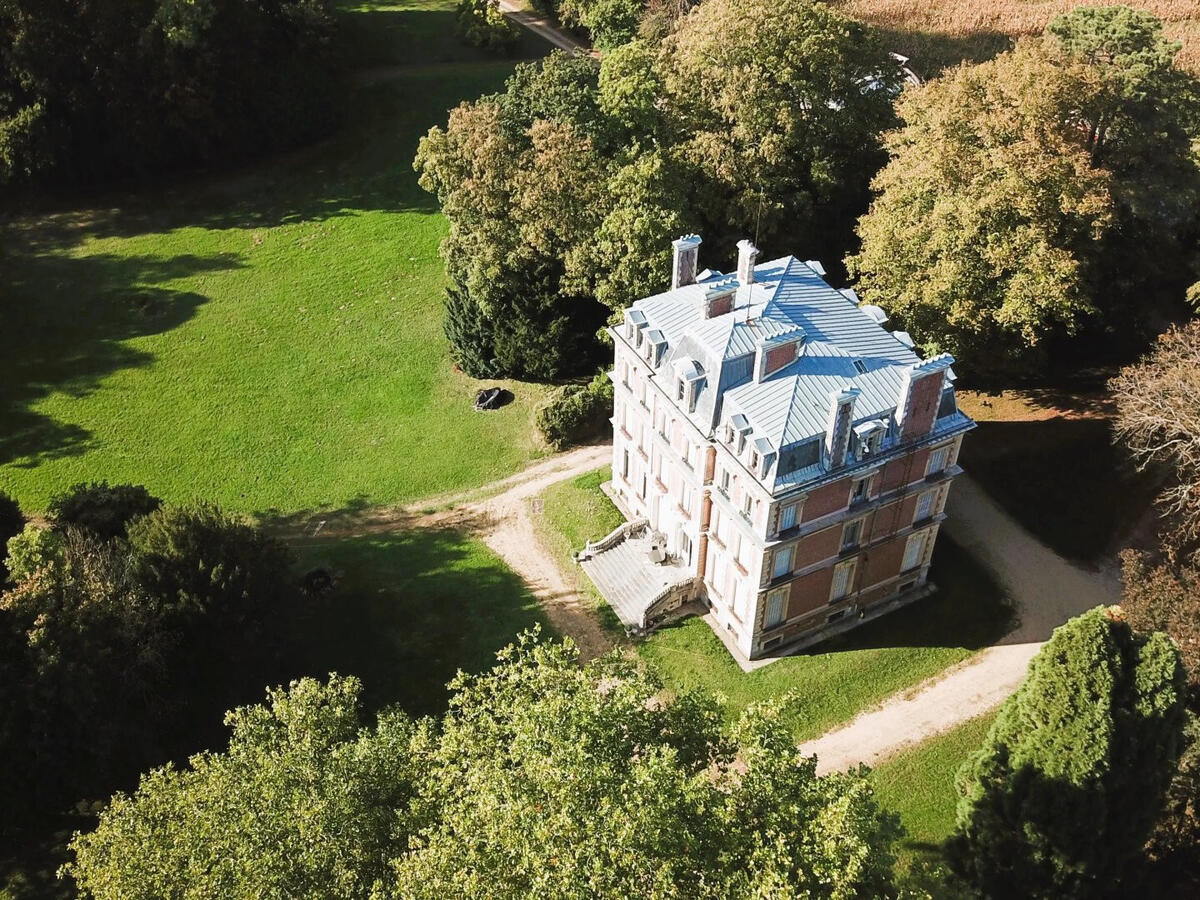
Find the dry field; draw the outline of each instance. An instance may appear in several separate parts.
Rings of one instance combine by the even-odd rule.
[[[988,58],[1007,48],[1015,37],[1039,32],[1053,16],[1079,5],[1103,5],[1099,3],[1078,3],[1071,0],[833,0],[832,4],[853,16],[880,28],[892,36],[892,44],[895,51],[911,57],[914,69],[923,76],[929,76],[946,66],[965,60],[977,61]],[[1179,65],[1200,74],[1200,0],[1124,0],[1130,6],[1148,9],[1165,22],[1168,36],[1184,44],[1178,59]]]

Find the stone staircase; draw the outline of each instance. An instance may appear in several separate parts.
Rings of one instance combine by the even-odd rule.
[[[672,562],[654,563],[650,557],[651,537],[645,522],[641,520],[623,526],[624,532],[616,538],[617,532],[590,546],[578,555],[578,562],[612,607],[629,634],[645,634],[671,613],[693,598],[695,590],[695,575],[685,568]]]

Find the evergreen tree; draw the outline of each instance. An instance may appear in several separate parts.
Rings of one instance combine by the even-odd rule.
[[[957,830],[949,845],[953,866],[988,897],[1096,897],[1114,891],[1125,866],[1142,850],[1160,812],[1183,745],[1185,682],[1178,652],[1165,634],[1138,635],[1122,620],[1119,608],[1095,608],[1060,627],[1031,663],[1025,683],[1004,704],[981,749],[968,760],[958,774],[960,797]]]

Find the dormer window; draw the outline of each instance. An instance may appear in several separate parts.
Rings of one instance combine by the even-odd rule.
[[[757,473],[759,469],[761,460],[759,453],[755,450],[751,450],[750,459],[750,468]]]
[[[677,381],[677,401],[683,402],[686,396],[686,382],[680,377]]]
[[[854,427],[856,441],[855,452],[860,459],[865,459],[875,456],[881,451],[884,439],[889,427],[882,421],[878,420],[868,421]]]

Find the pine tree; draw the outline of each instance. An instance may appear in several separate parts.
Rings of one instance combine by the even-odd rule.
[[[1182,748],[1185,684],[1179,653],[1165,633],[1137,634],[1122,620],[1120,609],[1097,607],[1060,627],[1031,663],[1025,683],[1004,704],[981,749],[959,771],[958,829],[949,846],[953,867],[989,897],[1097,897],[1114,889],[1125,865],[1140,852],[1155,823]]]

